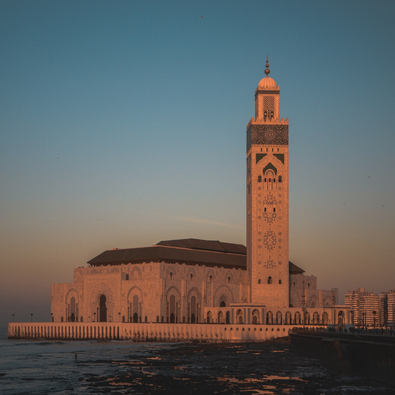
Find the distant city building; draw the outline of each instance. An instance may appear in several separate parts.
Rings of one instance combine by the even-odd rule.
[[[367,292],[364,288],[360,288],[357,290],[350,290],[345,296],[345,302],[346,306],[350,309],[351,321],[354,325],[362,327],[370,327],[374,328],[382,326],[382,321],[381,317],[382,315],[379,297],[373,293]]]
[[[395,327],[395,290],[391,290],[389,291],[380,293],[380,322],[381,326],[388,327]]]
[[[247,246],[216,241],[189,239],[163,241],[151,247],[107,250],[89,261],[89,267],[74,269],[74,283],[52,285],[52,322],[110,322],[193,323],[320,325],[331,323],[348,323],[350,319],[348,307],[338,305],[337,289],[324,291],[317,289],[317,277],[304,275],[303,270],[289,261],[289,192],[288,119],[280,118],[280,88],[269,75],[269,64],[266,63],[265,77],[260,81],[255,92],[255,118],[251,118],[247,127]]]

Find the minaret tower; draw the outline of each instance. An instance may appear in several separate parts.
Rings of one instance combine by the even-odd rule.
[[[250,281],[251,303],[265,304],[267,306],[289,307],[289,175],[288,152],[288,119],[280,118],[280,88],[273,79],[269,77],[269,64],[267,58],[265,76],[259,83],[255,93],[255,119],[251,118],[247,126],[247,267]]]

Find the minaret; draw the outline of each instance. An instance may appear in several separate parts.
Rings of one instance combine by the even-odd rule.
[[[269,64],[267,58],[265,76],[259,83],[255,93],[255,119],[251,118],[247,126],[247,269],[249,273],[251,296],[251,303],[265,304],[267,306],[289,307],[289,175],[288,152],[288,119],[280,118],[280,88],[273,79],[269,77]]]

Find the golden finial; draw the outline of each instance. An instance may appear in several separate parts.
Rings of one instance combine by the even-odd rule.
[[[270,72],[269,65],[268,56],[267,54],[266,67],[265,73],[268,78]]]

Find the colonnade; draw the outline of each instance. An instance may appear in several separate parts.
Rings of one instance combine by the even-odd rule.
[[[232,324],[193,324],[171,323],[51,323],[15,323],[8,324],[8,338],[19,339],[77,340],[125,340],[143,342],[176,342],[191,341],[214,342],[235,342],[258,341],[287,336],[290,328],[282,325],[254,325]]]

